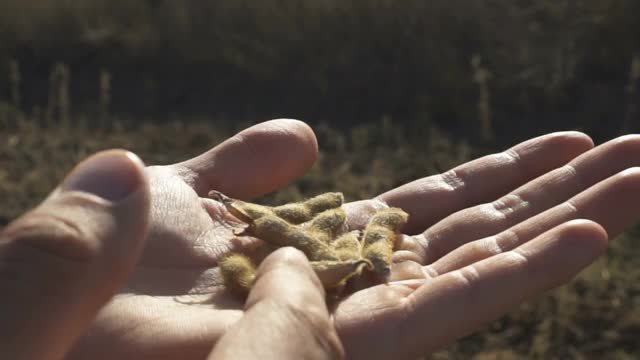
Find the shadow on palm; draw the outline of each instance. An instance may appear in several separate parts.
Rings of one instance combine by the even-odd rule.
[[[180,332],[180,336],[192,336],[196,339],[203,339],[202,327],[207,326],[206,340],[210,344],[223,335],[225,328],[239,319],[243,312],[244,298],[226,289],[217,265],[219,260],[230,251],[243,251],[252,246],[251,238],[237,238],[232,231],[243,224],[228,213],[224,206],[213,200],[201,197],[172,167],[150,167],[148,171],[152,192],[151,227],[145,250],[139,263],[127,286],[110,306],[116,313],[110,316],[122,316],[123,308],[130,314],[137,310],[145,316],[137,315],[136,319],[140,324],[162,322],[170,338],[172,332]],[[355,284],[358,289],[338,303],[333,304],[335,310],[351,308],[356,310],[339,311],[333,321],[337,323],[365,322],[376,309],[394,306],[414,288],[408,282],[414,277],[423,280],[423,273],[411,267],[393,265],[390,283],[370,287],[375,280],[363,278]],[[377,209],[386,205],[378,201],[369,200],[345,205],[349,217],[348,224],[349,230],[363,229],[369,217]],[[194,315],[201,321],[193,322]],[[167,318],[159,320],[163,313]],[[164,311],[168,308],[172,309],[170,313]],[[209,350],[203,345],[202,350]],[[134,343],[129,346],[140,346]]]
[[[400,207],[411,215],[405,231],[418,235],[404,236],[396,252],[389,282],[378,285],[363,280],[355,284],[354,292],[335,305],[332,312],[334,323],[349,358],[410,358],[432,351],[474,330],[531,297],[567,281],[604,252],[608,236],[614,236],[636,220],[635,206],[640,199],[628,194],[640,194],[640,171],[623,171],[635,164],[630,152],[640,153],[640,137],[628,137],[596,147],[586,135],[569,131],[533,138],[502,153],[480,158],[438,176],[426,177],[383,194],[375,199],[345,204],[350,229],[363,229],[370,215],[381,206]],[[317,158],[317,142],[309,126],[296,121],[282,120],[260,124],[244,131],[205,154],[176,165],[148,168],[152,203],[150,231],[142,258],[125,289],[101,311],[89,335],[82,339],[74,354],[99,358],[91,349],[112,348],[109,358],[204,359],[217,340],[243,315],[243,299],[226,291],[216,265],[223,255],[251,245],[251,240],[231,240],[237,224],[220,203],[205,197],[213,189],[235,198],[248,199],[274,191],[304,173]],[[608,211],[602,204],[619,203],[618,211]]]

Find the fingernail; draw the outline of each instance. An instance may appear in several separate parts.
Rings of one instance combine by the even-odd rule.
[[[78,191],[90,193],[110,201],[120,201],[139,188],[144,178],[140,167],[144,165],[141,160],[134,154],[130,152],[122,150],[110,150],[94,155],[77,165],[67,177],[60,188],[64,191]]]

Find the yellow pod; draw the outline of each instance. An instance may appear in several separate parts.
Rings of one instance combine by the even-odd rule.
[[[387,228],[370,224],[365,228],[365,232],[363,238],[363,245],[365,248],[370,245],[379,242],[388,242],[393,245],[394,237],[397,235],[393,231]]]
[[[224,204],[228,211],[234,216],[245,223],[249,224],[263,216],[269,215],[273,215],[273,211],[269,207],[233,199],[217,191],[212,191],[207,195],[211,198]]]
[[[361,232],[357,230],[355,231],[349,232],[342,235],[331,244],[335,253],[339,260],[343,261],[350,260],[356,260],[362,258],[362,245],[359,240]]]
[[[365,246],[372,243],[382,240],[389,241],[394,245],[398,234],[401,228],[408,221],[408,214],[399,208],[387,208],[380,211],[373,215],[368,224],[365,230],[364,241]]]
[[[264,216],[273,215],[273,212],[267,207],[260,205],[239,201],[235,201],[228,206],[227,205],[228,210],[235,216],[246,223],[250,223]]]
[[[401,228],[408,220],[408,214],[402,210],[397,208],[387,208],[379,211],[372,217],[367,226],[363,238],[363,248],[362,253],[363,257],[371,261],[375,272],[382,274],[388,273],[395,245],[399,236],[398,234]]]
[[[368,225],[376,225],[384,227],[391,230],[395,232],[399,232],[404,224],[408,221],[408,214],[400,208],[388,208],[377,211],[377,213],[373,215]]]
[[[248,293],[251,288],[252,287],[256,277],[256,268],[252,261],[244,255],[236,253],[232,253],[221,260],[219,266],[226,287],[232,291],[242,293]]]
[[[276,207],[272,209],[274,214],[283,219],[293,224],[299,224],[308,221],[313,218],[313,214],[301,203],[293,203]]]
[[[310,261],[325,260],[338,260],[328,245],[315,237],[308,231],[292,224],[276,216],[264,216],[255,221],[247,230],[246,234],[259,238],[266,242],[280,246],[292,246],[304,252]]]
[[[327,261],[311,262],[311,265],[314,271],[322,283],[325,289],[332,289],[340,286],[346,283],[351,277],[359,275],[361,273],[363,266],[371,267],[371,264],[368,260],[360,259],[359,260],[337,261]]]
[[[325,193],[312,198],[305,201],[304,204],[312,213],[316,214],[321,212],[327,210],[340,207],[344,202],[344,197],[342,193],[336,192],[331,193]]]
[[[371,262],[373,271],[379,274],[388,275],[393,254],[393,248],[388,242],[380,241],[363,248],[363,257]]]
[[[337,236],[337,234],[341,232],[346,219],[346,212],[341,208],[337,208],[333,209],[327,210],[319,214],[313,219],[307,223],[308,230],[314,234],[320,240],[326,243],[328,243]]]
[[[311,220],[318,214],[326,210],[340,207],[344,200],[342,193],[325,193],[307,200],[303,202],[288,204],[272,208],[273,212],[278,216],[287,221],[293,224],[300,224]]]
[[[254,261],[254,264],[259,264],[269,255],[276,250],[281,247],[264,241],[260,241],[259,243],[253,245],[247,249],[243,249],[243,252]]]

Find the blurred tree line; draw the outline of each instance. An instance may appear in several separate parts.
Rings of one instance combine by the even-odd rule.
[[[222,119],[255,120],[283,116],[347,126],[387,117],[409,124],[434,123],[459,136],[510,141],[552,130],[573,128],[588,131],[601,140],[623,132],[640,130],[640,22],[640,2],[636,0],[322,0],[219,0],[215,1],[119,0],[0,0],[0,99],[30,113],[46,106],[52,93],[51,84],[62,73],[68,84],[67,104],[73,111],[91,115],[101,109],[120,116],[165,119],[175,116],[204,115]]]

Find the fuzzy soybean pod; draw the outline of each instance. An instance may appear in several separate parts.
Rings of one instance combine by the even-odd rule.
[[[316,238],[328,244],[342,231],[346,218],[346,212],[341,208],[336,208],[321,212],[313,219],[305,224],[309,232]]]
[[[217,191],[210,191],[208,195],[212,199],[222,203],[231,214],[240,220],[246,223],[250,223],[259,218],[266,215],[273,215],[273,211],[269,207],[261,205],[245,202],[231,198]]]
[[[273,215],[273,213],[271,209],[265,206],[239,201],[236,201],[227,206],[227,209],[235,216],[241,220],[246,223],[250,223],[255,220],[264,216]]]
[[[308,231],[298,226],[293,225],[282,219],[273,215],[264,216],[256,220],[246,229],[245,234],[253,236],[275,245],[282,246],[292,246],[304,252],[310,261],[333,260],[338,260],[331,249],[327,244],[316,238]]]
[[[300,224],[311,220],[316,217],[316,215],[326,210],[338,208],[344,203],[344,197],[342,193],[325,193],[302,202],[288,204],[272,208],[274,213],[281,218],[293,224]]]
[[[355,230],[344,234],[339,237],[334,241],[331,244],[335,254],[341,261],[352,260],[357,260],[362,258],[362,245],[360,241],[361,232],[359,230]]]
[[[395,245],[400,229],[408,221],[408,214],[399,208],[389,208],[380,211],[373,216],[366,227],[363,239],[363,248],[362,253],[363,257],[371,261],[374,272],[384,275],[388,274],[392,256]]]
[[[368,260],[362,259],[357,260],[335,261],[327,261],[311,262],[311,265],[314,271],[322,283],[326,290],[333,289],[344,285],[351,277],[359,275],[361,272],[363,267],[370,267],[371,264]]]
[[[234,292],[244,294],[248,293],[252,286],[255,280],[257,271],[255,266],[251,260],[243,254],[233,253],[221,259],[219,266],[225,285],[229,289]]]

